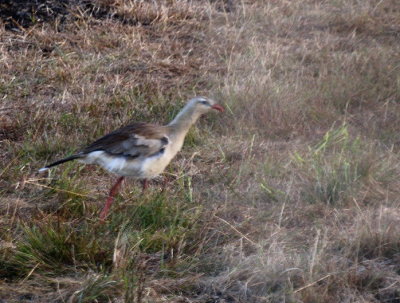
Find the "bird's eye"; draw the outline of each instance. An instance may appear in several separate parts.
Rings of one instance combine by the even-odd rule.
[[[204,100],[203,100],[199,102],[202,104],[205,105],[210,105],[208,101]]]

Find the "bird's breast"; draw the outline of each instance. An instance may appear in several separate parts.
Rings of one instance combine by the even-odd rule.
[[[141,178],[151,179],[157,176],[163,172],[174,156],[172,150],[168,147],[163,150],[163,152],[146,158],[142,163],[141,170]]]

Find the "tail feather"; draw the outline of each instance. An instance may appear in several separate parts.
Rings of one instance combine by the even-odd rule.
[[[66,158],[59,160],[48,165],[40,169],[39,168],[39,172],[43,172],[54,166],[56,166],[63,163],[74,160],[82,157],[80,156],[82,155],[73,155]]]

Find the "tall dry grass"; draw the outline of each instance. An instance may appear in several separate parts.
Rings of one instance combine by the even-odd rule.
[[[400,8],[397,1],[256,1],[166,2],[97,1],[94,9],[86,11],[75,9],[65,23],[39,23],[28,29],[12,32],[1,29],[1,106],[0,135],[2,147],[1,189],[0,256],[0,298],[8,302],[384,302],[397,302],[399,298],[399,239],[398,235],[400,118],[399,100]],[[84,169],[73,162],[53,171],[47,178],[40,178],[33,172],[44,163],[71,152],[99,136],[131,120],[167,121],[176,114],[185,99],[196,94],[210,95],[226,105],[227,111],[223,116],[207,117],[190,132],[184,150],[167,171],[174,178],[167,192],[159,192],[157,181],[149,193],[143,196],[132,181],[123,188],[107,226],[97,226],[97,214],[111,178],[98,168]]]

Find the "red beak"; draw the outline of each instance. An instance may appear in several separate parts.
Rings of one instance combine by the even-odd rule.
[[[221,106],[217,104],[213,105],[211,106],[213,107],[210,107],[221,112],[225,111],[223,110],[225,109]]]

